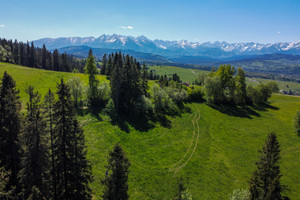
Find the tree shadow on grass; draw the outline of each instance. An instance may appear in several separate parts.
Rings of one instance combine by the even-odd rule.
[[[141,132],[145,132],[155,127],[155,125],[152,121],[148,119],[144,116],[133,116],[120,115],[116,116],[111,116],[112,123],[113,125],[117,125],[121,130],[126,132],[129,133],[130,131],[129,125],[130,125],[137,130]]]
[[[165,114],[159,113],[161,114],[156,114],[152,113],[147,115],[114,115],[110,115],[112,122],[113,125],[117,125],[121,130],[126,132],[129,133],[130,131],[129,125],[133,127],[135,129],[141,132],[146,132],[154,128],[156,128],[155,127],[157,123],[166,128],[171,128],[172,126],[172,121],[168,118],[171,117],[179,117],[184,113],[192,113],[192,111],[190,107],[186,106],[182,106],[181,108],[180,106],[179,112]]]
[[[100,114],[101,114],[101,113],[103,109],[104,108],[85,108],[87,109],[81,108],[76,108],[75,111],[78,116],[83,116],[89,114],[90,114],[94,117],[99,121],[103,121],[103,120]]]
[[[268,104],[264,104],[249,106],[244,106],[226,105],[220,105],[208,104],[210,107],[224,114],[237,117],[246,118],[252,119],[252,116],[260,117],[261,115],[256,111],[266,111],[269,109],[277,110],[280,109],[276,107]]]

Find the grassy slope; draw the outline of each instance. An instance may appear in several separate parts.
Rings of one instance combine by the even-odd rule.
[[[170,76],[175,73],[177,73],[180,77],[182,81],[187,82],[192,82],[197,78],[200,73],[204,73],[206,74],[210,72],[208,71],[193,69],[184,68],[169,66],[150,66],[149,69],[155,70],[156,73],[160,75],[165,75]]]
[[[247,181],[255,167],[254,163],[257,159],[257,150],[261,148],[268,132],[275,131],[278,136],[282,151],[281,169],[283,174],[282,182],[292,189],[287,193],[291,199],[299,199],[300,177],[299,173],[300,167],[300,137],[297,137],[293,127],[293,119],[296,113],[300,108],[300,98],[280,95],[274,95],[271,100],[272,107],[265,110],[257,108],[251,111],[239,111],[240,117],[234,116],[234,110],[227,110],[227,114],[223,113],[204,104],[188,104],[193,113],[186,113],[179,117],[171,118],[172,128],[166,128],[156,125],[156,127],[146,132],[140,132],[131,127],[130,133],[123,132],[117,126],[111,125],[107,116],[101,115],[102,121],[91,115],[84,115],[79,117],[85,131],[88,148],[88,157],[92,164],[93,169],[94,181],[91,185],[95,199],[99,199],[102,189],[100,181],[105,174],[105,168],[108,152],[116,142],[120,142],[131,162],[129,182],[131,199],[170,199],[175,188],[176,178],[181,175],[186,178],[188,188],[195,199],[226,199],[234,189],[247,187]],[[51,72],[20,67],[16,68],[11,65],[0,63],[0,76],[6,70],[12,75],[21,91],[22,98],[24,99],[24,89],[26,84],[31,83],[44,94],[49,86],[55,90],[55,82],[62,76],[68,78],[75,74]]]

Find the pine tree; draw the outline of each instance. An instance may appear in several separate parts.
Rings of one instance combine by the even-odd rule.
[[[98,102],[98,88],[99,82],[96,78],[97,71],[97,67],[95,63],[95,57],[94,57],[91,49],[90,49],[88,58],[87,60],[85,70],[87,74],[88,72],[89,78],[89,92],[88,97],[90,106],[92,107],[96,107]]]
[[[257,200],[261,199],[268,200],[280,200],[285,198],[281,194],[285,187],[280,184],[280,180],[281,176],[280,169],[278,163],[280,156],[280,146],[277,140],[275,133],[271,132],[268,137],[263,148],[260,152],[260,158],[258,162],[256,162],[257,169],[254,172],[249,182],[250,187],[249,190],[251,195],[251,200]]]
[[[55,123],[54,135],[55,139],[54,146],[56,176],[57,178],[57,191],[58,199],[90,199],[90,190],[87,184],[91,181],[90,167],[86,158],[86,148],[84,145],[84,140],[83,133],[76,120],[71,98],[70,89],[68,85],[64,83],[63,78],[58,86],[57,85],[58,91],[57,90],[58,99],[55,105],[55,111],[54,115]]]
[[[56,71],[60,71],[60,66],[59,63],[60,65],[59,58],[59,54],[57,49],[56,48],[53,52],[53,62],[52,69]]]
[[[39,93],[34,91],[33,86],[29,86],[26,90],[26,92],[29,96],[29,101],[26,108],[27,112],[25,119],[23,133],[21,137],[22,139],[22,159],[21,157],[22,168],[20,171],[19,176],[21,181],[22,189],[22,199],[47,199],[47,197],[50,197],[49,192],[49,161],[48,140],[45,129],[46,125],[41,112],[40,97]]]
[[[102,61],[101,75],[105,75],[106,73],[107,59],[107,54],[104,54]]]
[[[45,44],[43,44],[42,53],[42,68],[44,69],[48,69],[46,68],[47,66],[47,62],[46,64],[47,60],[47,50],[45,46]]]
[[[44,106],[43,104],[44,111],[44,115],[46,123],[46,132],[47,130],[49,137],[50,135],[50,147],[51,165],[50,169],[51,179],[51,190],[53,195],[53,199],[55,199],[57,198],[57,194],[56,190],[57,186],[57,180],[55,166],[55,161],[54,148],[55,150],[54,143],[54,130],[53,132],[54,124],[54,119],[53,119],[55,100],[54,95],[50,89],[49,89],[47,93],[44,98]]]
[[[106,200],[126,200],[129,198],[128,191],[128,175],[129,171],[130,163],[123,150],[119,144],[115,144],[113,151],[112,150],[109,154],[108,163],[106,175],[102,182],[104,185],[105,190],[103,195],[103,199]]]
[[[16,88],[15,82],[10,75],[9,76],[5,70],[2,80],[2,84],[0,88],[0,150],[0,160],[1,165],[6,171],[10,172],[9,181],[6,186],[6,190],[8,191],[14,188],[18,191],[19,187],[17,176],[18,176],[20,159],[19,150],[19,142],[18,138],[20,133],[20,114],[21,104],[19,98],[19,92]]]
[[[36,52],[33,42],[31,42],[30,53],[30,61],[28,62],[30,62],[29,66],[35,68],[36,66]]]

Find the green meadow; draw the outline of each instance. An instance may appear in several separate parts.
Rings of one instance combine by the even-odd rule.
[[[91,163],[94,180],[91,184],[94,199],[101,199],[103,188],[100,180],[105,176],[108,153],[117,142],[121,144],[131,163],[129,179],[129,191],[130,199],[171,199],[175,193],[177,180],[181,175],[184,179],[187,187],[194,199],[228,199],[234,189],[247,189],[249,179],[255,167],[255,162],[259,159],[257,150],[261,148],[268,133],[272,131],[276,132],[281,148],[281,156],[280,165],[283,176],[282,183],[288,186],[289,190],[284,193],[292,199],[300,199],[300,138],[296,134],[293,121],[296,113],[300,108],[300,97],[274,94],[270,100],[270,105],[265,107],[219,107],[213,108],[203,103],[196,103],[186,104],[190,111],[184,113],[180,116],[167,118],[171,121],[171,127],[164,127],[158,124],[152,124],[151,128],[141,131],[128,124],[129,132],[122,131],[117,125],[112,124],[109,117],[103,113],[96,116],[87,112],[81,112],[78,117],[84,129],[88,151],[88,158]],[[2,76],[5,70],[16,80],[17,86],[20,90],[21,100],[26,101],[25,89],[28,84],[33,85],[43,96],[49,88],[56,91],[56,83],[62,78],[67,80],[74,76],[79,76],[87,85],[88,77],[83,74],[64,73],[34,69],[4,63],[0,63],[0,75]],[[166,75],[176,73],[185,81],[189,81],[196,74],[202,71],[169,67]],[[103,76],[97,76],[101,82],[107,79]]]

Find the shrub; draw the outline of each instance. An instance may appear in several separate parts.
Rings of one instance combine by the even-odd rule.
[[[250,192],[247,190],[235,189],[231,195],[230,196],[230,200],[250,200]]]
[[[178,113],[178,108],[174,103],[167,93],[157,85],[155,85],[157,84],[153,85],[152,90],[154,102],[155,113],[158,114],[163,114],[174,115]]]
[[[200,102],[204,101],[204,91],[202,87],[198,86],[194,85],[196,86],[192,86],[188,87],[187,92],[188,96],[188,100],[194,102]]]
[[[178,88],[170,87],[166,87],[165,90],[166,92],[173,101],[174,102],[178,105],[182,104],[182,102],[187,100],[188,99],[188,95],[185,89],[181,88],[183,87]]]

